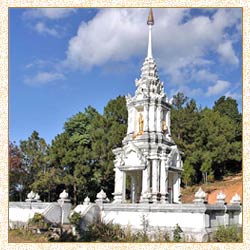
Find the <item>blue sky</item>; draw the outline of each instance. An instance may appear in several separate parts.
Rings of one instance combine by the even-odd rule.
[[[49,143],[58,134],[62,132],[64,122],[73,115],[91,105],[101,113],[109,100],[121,95],[134,94],[135,88],[134,80],[140,77],[140,70],[147,52],[148,28],[146,24],[148,9],[109,9],[89,9],[41,8],[37,9],[11,8],[9,14],[10,104],[10,140],[18,142],[27,139],[35,129]],[[164,87],[169,99],[180,90],[187,96],[195,99],[198,105],[212,107],[215,101],[223,95],[232,97],[237,100],[241,112],[242,106],[242,13],[241,8],[227,9],[169,9],[154,9],[155,24],[153,28],[153,55],[157,63],[160,78],[164,83]]]

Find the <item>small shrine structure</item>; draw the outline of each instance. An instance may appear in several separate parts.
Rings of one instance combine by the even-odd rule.
[[[123,147],[114,149],[115,159],[114,163],[115,167],[115,178],[114,203],[125,203],[127,195],[126,192],[128,184],[130,183],[130,197],[131,203],[180,203],[180,187],[182,166],[181,153],[171,136],[171,124],[170,119],[171,105],[164,91],[163,82],[160,81],[156,63],[153,57],[152,48],[152,28],[154,24],[154,19],[152,9],[150,10],[147,22],[149,28],[148,45],[147,55],[142,66],[140,79],[135,79],[136,90],[134,96],[127,95],[126,102],[128,113],[128,122],[127,133],[123,141]]]

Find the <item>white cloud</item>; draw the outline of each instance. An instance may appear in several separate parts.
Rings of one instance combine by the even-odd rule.
[[[201,70],[196,70],[193,74],[193,79],[202,83],[203,81],[208,82],[212,82],[216,80],[217,80],[218,77],[217,74],[211,72],[205,69],[199,69]]]
[[[38,22],[34,27],[35,30],[40,34],[44,35],[48,35],[56,37],[60,37],[60,35],[58,31],[54,28],[50,28],[46,26],[46,24],[42,22]]]
[[[220,55],[221,55],[222,59],[223,60],[231,64],[237,65],[239,64],[239,60],[235,54],[232,44],[230,41],[227,41],[220,44],[219,45],[217,50]]]
[[[225,95],[227,97],[231,97],[236,100],[242,100],[242,94],[240,93],[235,92],[233,93],[230,91],[226,92]]]
[[[65,78],[65,77],[62,73],[50,72],[40,72],[35,75],[31,77],[26,76],[24,80],[24,84],[25,82],[28,86],[29,85],[35,86],[42,85],[59,80],[64,80]]]
[[[27,11],[23,12],[23,17],[26,18],[40,18],[57,19],[61,19],[69,16],[77,11],[77,9],[71,8],[32,8],[34,9],[25,10]]]
[[[204,93],[202,89],[203,88],[192,88],[186,85],[181,86],[180,88],[176,89],[171,89],[170,92],[169,97],[173,97],[175,95],[179,92],[184,94],[186,96],[193,98],[199,96],[200,96]]]
[[[194,79],[195,74],[198,73],[197,78],[216,81],[216,76],[209,72],[205,73],[201,71],[203,67],[207,67],[211,62],[206,59],[207,52],[215,52],[219,45],[224,43],[226,28],[232,27],[240,22],[241,14],[241,9],[219,9],[209,19],[209,16],[202,16],[190,17],[190,9],[178,9],[154,9],[155,23],[153,30],[153,54],[164,73],[170,75],[170,82],[181,85],[186,81]],[[148,9],[101,9],[93,19],[87,23],[82,22],[78,29],[77,35],[72,38],[69,42],[65,64],[77,69],[90,69],[95,66],[100,66],[114,61],[119,62],[125,61],[135,56],[146,56],[148,35],[146,21],[148,13]],[[184,17],[188,17],[187,21],[183,22]],[[231,63],[226,60],[225,63]]]
[[[59,61],[55,60],[51,61],[53,60],[51,60],[36,59],[31,62],[25,65],[24,67],[26,70],[31,69],[37,68],[42,69],[47,68],[47,67],[51,69],[52,67],[55,68],[59,63]]]
[[[237,100],[240,100],[241,102],[242,98],[242,84],[241,82],[237,82],[233,84],[233,88],[229,88],[231,89],[225,93],[226,98],[227,97],[231,97]]]
[[[77,35],[70,40],[67,55],[66,64],[70,65],[76,68],[90,68],[97,65],[102,65],[111,61],[122,61],[126,60],[132,56],[142,52],[145,48],[145,44],[147,32],[146,30],[147,26],[141,21],[145,13],[144,9],[135,10],[119,9],[102,9],[90,22],[81,24],[78,29]],[[144,32],[140,32],[141,29]]]
[[[206,95],[209,96],[217,95],[222,93],[231,86],[230,82],[221,80],[217,80],[216,84],[212,86],[208,87],[208,89]]]

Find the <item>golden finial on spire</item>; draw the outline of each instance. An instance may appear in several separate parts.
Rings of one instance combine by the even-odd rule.
[[[154,20],[152,8],[150,8],[147,22],[148,25],[154,25]]]

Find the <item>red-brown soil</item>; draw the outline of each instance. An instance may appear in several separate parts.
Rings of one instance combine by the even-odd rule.
[[[209,204],[213,204],[216,202],[216,198],[217,194],[221,191],[226,194],[226,202],[229,203],[231,199],[235,194],[236,193],[240,196],[242,201],[242,174],[236,174],[238,175],[227,177],[226,177],[221,181],[217,181],[212,183],[200,185],[196,185],[191,187],[183,188],[181,192],[182,192],[182,203],[192,203],[194,199],[194,195],[197,190],[198,190],[200,186],[207,194],[207,199]]]

